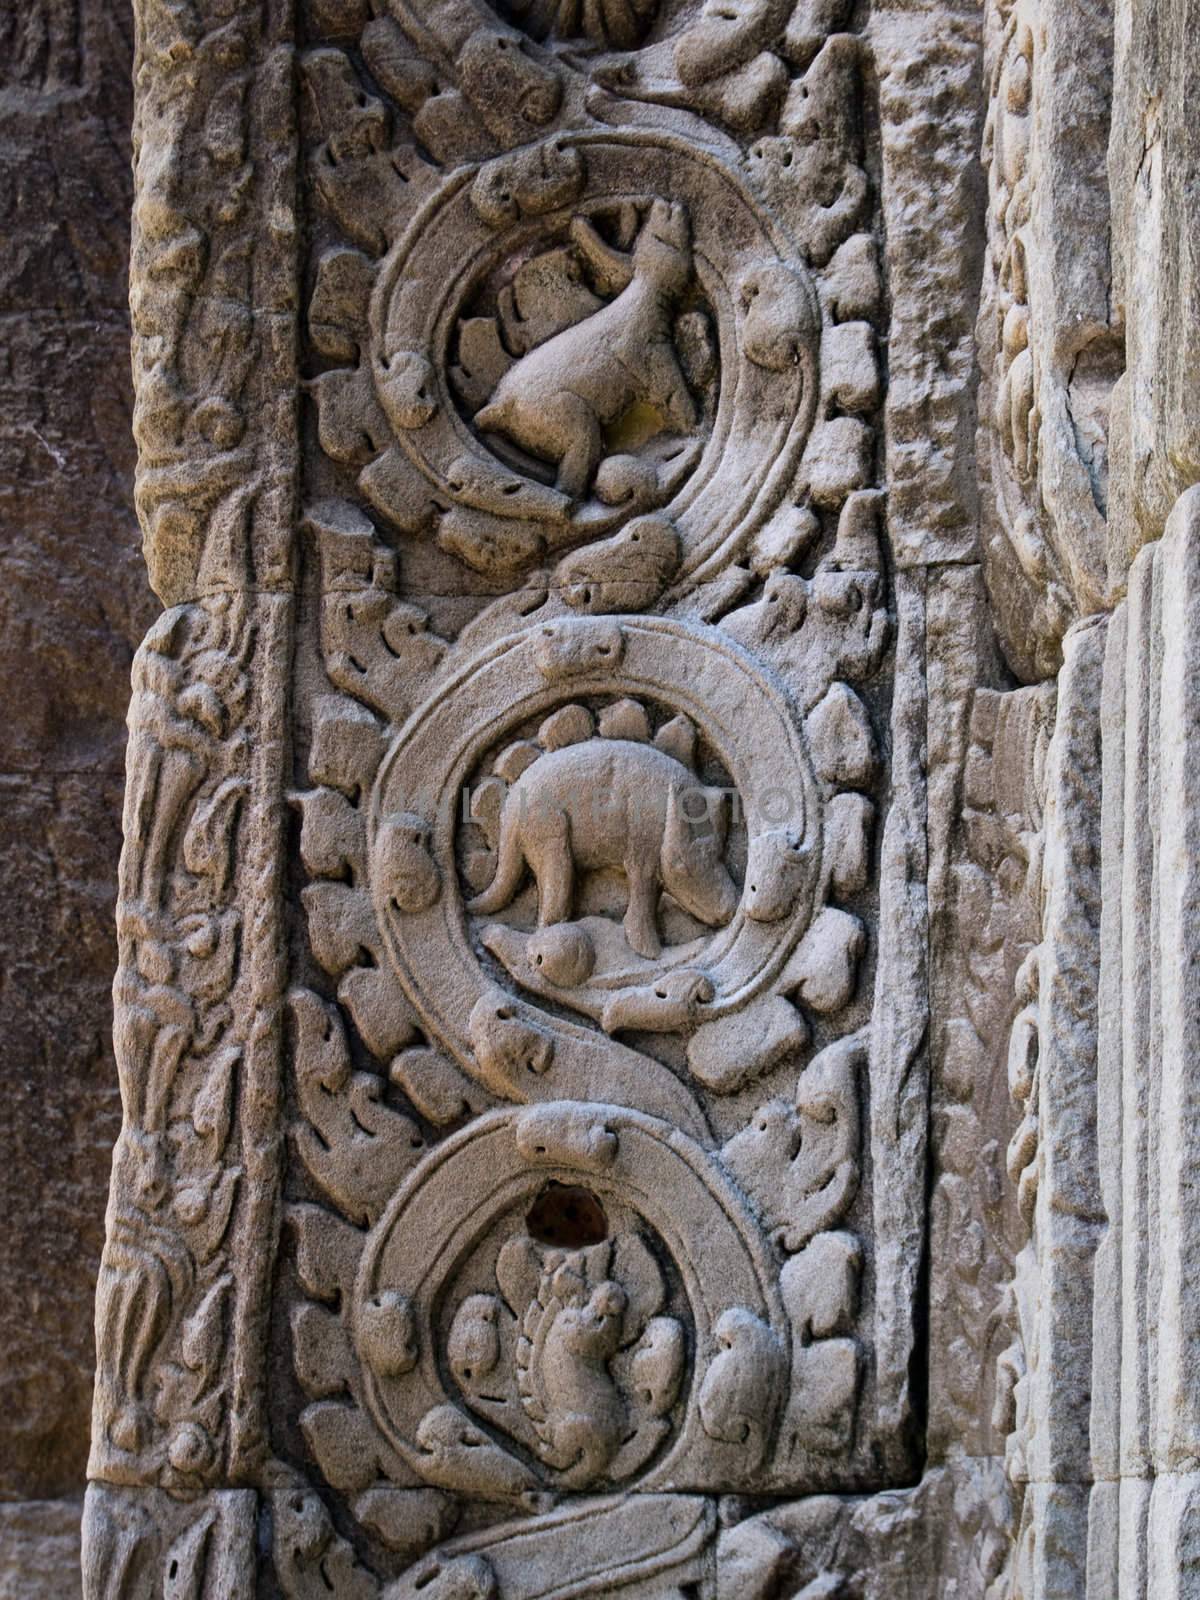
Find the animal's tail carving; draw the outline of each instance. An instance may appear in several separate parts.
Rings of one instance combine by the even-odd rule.
[[[468,903],[468,910],[474,915],[495,915],[509,904],[516,894],[526,865],[519,829],[519,807],[506,802],[502,809],[499,841],[495,874],[489,887]]]

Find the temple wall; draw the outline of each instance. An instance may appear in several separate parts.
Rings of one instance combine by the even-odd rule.
[[[1194,24],[1187,7],[1058,0],[698,5],[689,0],[302,0],[140,0],[135,16],[132,188],[119,154],[128,63],[118,18],[39,11],[18,33],[4,170],[58,198],[19,217],[11,305],[9,672],[13,871],[30,889],[6,936],[18,1135],[10,1227],[14,1323],[0,1584],[57,1594],[74,1566],[85,1446],[84,1595],[509,1600],[582,1593],[663,1600],[1152,1599],[1195,1592],[1200,1390],[1194,1368],[1195,626],[1198,583]],[[132,413],[122,410],[124,221],[131,205]],[[108,892],[124,749],[124,839],[114,911]],[[108,922],[116,920],[115,1049],[107,1050]],[[130,470],[156,618],[131,547]],[[97,1193],[115,1137],[102,1262]],[[96,1289],[96,1375],[81,1308]]]

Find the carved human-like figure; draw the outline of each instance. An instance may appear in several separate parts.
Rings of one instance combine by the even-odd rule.
[[[739,893],[723,862],[726,826],[721,790],[704,788],[683,764],[655,747],[625,739],[596,739],[541,755],[509,790],[502,807],[496,870],[491,886],[469,904],[476,915],[493,915],[513,901],[527,864],[538,884],[540,927],[566,922],[572,917],[576,869],[623,868],[628,884],[628,907],[623,926],[631,949],[652,960],[662,954],[657,917],[659,890],[666,889],[688,913],[709,927],[727,924],[736,909]]]
[[[692,263],[689,222],[684,205],[655,198],[630,253],[607,246],[585,218],[575,217],[570,231],[574,243],[604,287],[619,291],[614,301],[525,354],[500,380],[489,402],[474,416],[480,430],[502,434],[527,453],[557,465],[557,488],[576,500],[585,494],[605,451],[604,431],[640,402],[660,412],[669,428],[682,433],[695,428],[699,418],[674,345],[674,307],[691,279]]]

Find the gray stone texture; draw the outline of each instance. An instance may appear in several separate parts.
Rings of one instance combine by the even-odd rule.
[[[1196,1130],[1200,520],[1195,0],[916,0],[864,9],[829,0],[269,0],[141,0],[125,13],[46,0],[0,21],[0,214],[13,220],[0,272],[2,843],[11,899],[0,954],[7,1048],[0,1116],[15,1131],[0,1197],[0,1594],[84,1593],[91,1600],[538,1600],[570,1593],[675,1600],[1178,1600],[1196,1594],[1200,1440]],[[126,390],[125,234],[132,213],[133,393]]]
[[[0,1504],[0,1595],[6,1600],[74,1600],[81,1595],[81,1528],[82,1502],[76,1498],[45,1500],[21,1500]]]
[[[112,1143],[121,1123],[111,1038],[110,989],[116,954],[113,926],[128,677],[134,647],[157,609],[147,587],[131,501],[132,447],[125,273],[131,183],[128,154],[132,20],[126,9],[80,0],[7,8],[0,22],[0,213],[5,241],[0,271],[0,665],[5,707],[0,732],[0,834],[7,894],[0,944],[0,1014],[3,1024],[0,1124],[3,1128],[0,1337],[0,1591],[14,1595],[71,1593],[87,1452],[93,1354],[91,1315]]]

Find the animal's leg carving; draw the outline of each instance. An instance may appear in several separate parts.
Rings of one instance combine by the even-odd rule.
[[[603,454],[603,438],[600,424],[594,411],[585,401],[569,391],[562,391],[547,410],[545,422],[559,432],[565,447],[559,463],[556,485],[559,491],[576,500],[584,495]]]
[[[563,1471],[563,1483],[568,1488],[582,1488],[592,1483],[609,1465],[612,1453],[612,1444],[609,1439],[597,1433],[596,1418],[585,1415],[571,1415],[555,1425],[556,1442]]]
[[[628,905],[624,923],[625,934],[630,947],[639,954],[650,959],[657,959],[662,952],[657,927],[658,880],[655,866],[636,863],[627,863],[626,872],[628,883]]]
[[[607,244],[598,234],[587,218],[576,216],[570,226],[570,238],[583,256],[601,293],[615,295],[627,288],[634,275],[634,261],[632,252],[619,250]]]
[[[648,344],[646,352],[645,387],[650,401],[664,412],[670,428],[677,432],[690,431],[698,422],[698,413],[673,345],[665,339]]]
[[[538,886],[539,926],[547,927],[569,920],[572,914],[574,893],[574,867],[568,818],[560,809],[547,808],[530,817],[525,836],[525,845],[528,861]]]

